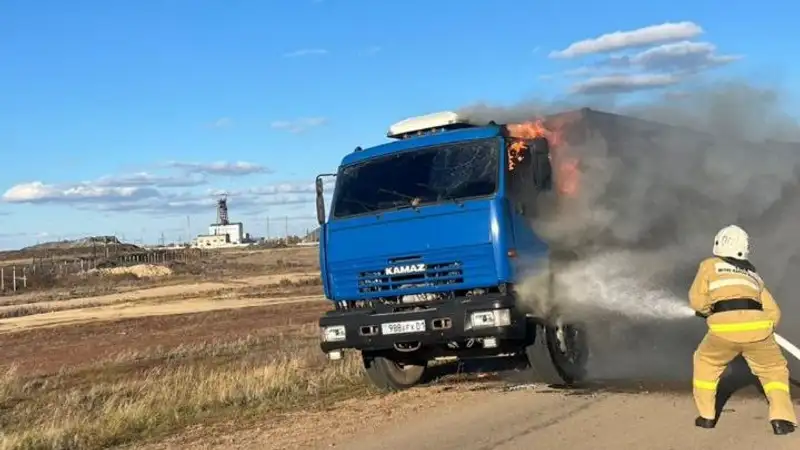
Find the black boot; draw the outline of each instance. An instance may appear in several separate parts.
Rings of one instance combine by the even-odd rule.
[[[772,426],[775,435],[785,435],[791,433],[795,431],[795,425],[789,421],[783,420],[772,420],[770,422]]]
[[[695,421],[695,426],[707,429],[711,429],[715,428],[716,422],[717,421],[713,419],[709,419],[701,417],[697,417]]]

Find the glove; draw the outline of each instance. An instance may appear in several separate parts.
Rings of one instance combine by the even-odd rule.
[[[708,317],[708,315],[703,314],[699,312],[695,312],[695,316],[700,318],[707,319]]]

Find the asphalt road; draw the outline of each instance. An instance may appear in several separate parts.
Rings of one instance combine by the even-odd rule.
[[[586,449],[707,449],[742,450],[747,449],[800,450],[800,431],[784,436],[774,436],[769,425],[765,400],[757,395],[734,395],[727,403],[717,428],[713,430],[697,429],[693,423],[695,412],[691,397],[687,392],[633,393],[605,392],[570,394],[551,390],[530,388],[498,393],[489,391],[462,401],[453,401],[424,411],[398,422],[390,419],[380,426],[336,442],[323,442],[317,448],[336,448],[352,450],[376,450],[390,448],[413,448],[417,450],[494,450],[539,448]]]

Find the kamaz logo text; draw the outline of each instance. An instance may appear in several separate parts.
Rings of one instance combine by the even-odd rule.
[[[428,267],[424,264],[412,264],[410,265],[399,266],[389,267],[385,268],[385,275],[392,275],[409,274],[425,272]]]

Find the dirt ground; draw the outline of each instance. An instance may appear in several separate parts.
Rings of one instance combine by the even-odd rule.
[[[179,314],[256,306],[269,302],[278,303],[298,300],[293,296],[270,298],[240,298],[237,291],[243,288],[298,283],[320,278],[318,272],[300,272],[247,278],[233,282],[221,283],[205,283],[159,287],[93,297],[87,297],[58,301],[35,302],[36,308],[50,311],[39,314],[30,314],[6,319],[0,322],[0,333],[43,327],[113,320],[138,317]],[[0,306],[0,316],[3,312],[24,308],[25,304],[24,305]]]

